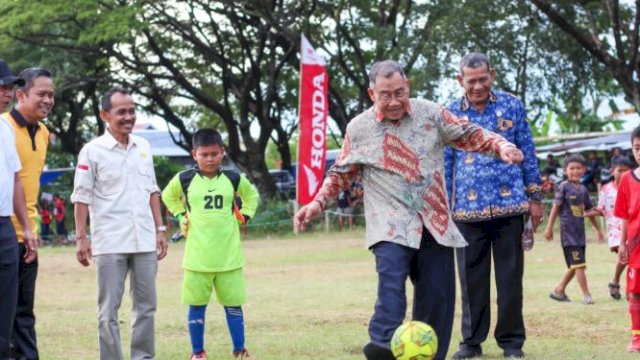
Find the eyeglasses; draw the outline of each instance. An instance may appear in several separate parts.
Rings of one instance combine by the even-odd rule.
[[[377,95],[377,100],[382,103],[388,103],[393,99],[399,100],[403,100],[408,97],[408,92],[407,90],[403,88],[404,89],[399,89],[393,92],[382,92]]]

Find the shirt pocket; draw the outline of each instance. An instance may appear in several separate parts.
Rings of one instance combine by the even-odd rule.
[[[122,176],[122,169],[118,168],[106,168],[99,171],[96,177],[96,186],[101,194],[105,196],[110,196],[122,192],[124,188],[124,182]]]
[[[140,189],[148,191],[154,191],[154,182],[153,175],[154,173],[152,169],[149,165],[146,164],[138,166],[138,179],[137,183]]]

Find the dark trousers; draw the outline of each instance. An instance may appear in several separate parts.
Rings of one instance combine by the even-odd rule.
[[[376,259],[376,270],[378,274],[378,284],[377,299],[374,312],[369,325],[369,334],[372,342],[388,347],[394,331],[404,320],[407,306],[405,287],[407,277],[411,278],[414,288],[414,298],[412,319],[424,322],[432,326],[438,337],[438,350],[434,359],[445,359],[451,336],[455,303],[455,279],[454,252],[452,248],[442,246],[436,242],[425,228],[423,234],[419,250],[388,242],[381,242],[371,247]]]
[[[18,295],[18,276],[19,262],[18,245],[15,231],[9,217],[0,217],[0,359],[4,360],[10,358],[10,343]]]
[[[467,247],[456,249],[462,297],[462,319],[461,323],[462,337],[461,348],[477,346],[486,340],[490,325],[490,294],[491,260],[493,251],[497,295],[497,320],[494,335],[500,348],[505,349],[521,349],[525,340],[525,329],[522,311],[523,303],[523,287],[522,282],[524,266],[524,259],[522,247],[522,234],[524,226],[523,216],[517,216],[472,223],[456,223],[468,243]]]
[[[44,240],[46,236],[47,241],[48,239],[50,228],[50,224],[41,223],[41,236]]]
[[[34,308],[35,289],[38,266],[38,258],[28,265],[24,261],[24,256],[26,252],[26,246],[21,243],[19,247],[20,251],[18,298],[17,308],[12,335],[15,348],[14,350],[16,359],[26,359],[31,360],[39,358],[36,343],[35,321]]]
[[[56,220],[56,234],[60,236],[69,234],[65,226],[64,219],[60,221]]]

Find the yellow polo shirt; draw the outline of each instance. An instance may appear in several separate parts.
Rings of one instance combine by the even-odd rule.
[[[45,164],[47,149],[49,141],[49,131],[43,124],[39,122],[35,125],[30,125],[15,108],[8,112],[1,115],[14,129],[16,146],[18,154],[22,167],[19,173],[20,178],[24,187],[26,198],[27,210],[29,217],[32,231],[36,234],[36,220],[38,213],[36,206],[40,188],[40,177]],[[12,220],[19,242],[22,242],[22,230],[14,214]]]

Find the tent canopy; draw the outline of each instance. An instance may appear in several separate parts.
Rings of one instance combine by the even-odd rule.
[[[611,135],[573,140],[536,147],[536,156],[541,159],[545,159],[550,154],[555,155],[562,155],[568,153],[578,153],[588,151],[604,151],[608,152],[617,147],[623,150],[627,150],[631,148],[631,144],[630,140],[631,132],[620,132]]]

